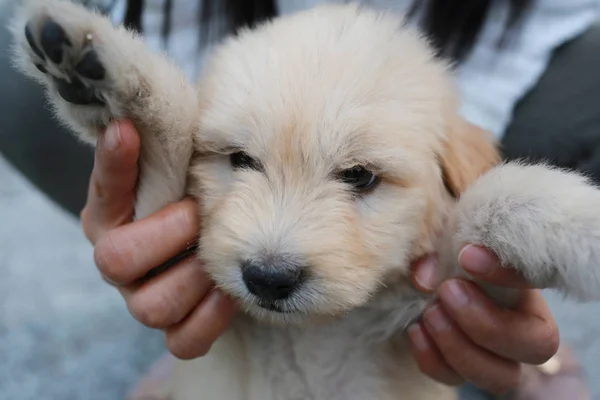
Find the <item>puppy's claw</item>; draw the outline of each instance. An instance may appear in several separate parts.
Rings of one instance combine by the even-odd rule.
[[[63,99],[68,102],[77,105],[102,105],[105,103],[96,96],[94,89],[87,87],[77,78],[72,78],[71,82],[61,79],[55,78],[55,83],[56,83],[58,92]]]
[[[29,25],[26,25],[25,30],[25,36],[31,50],[40,58],[45,61],[45,57],[43,53],[39,48],[36,43],[30,28]]]
[[[42,29],[41,38],[41,44],[42,48],[50,60],[56,64],[60,64],[62,62],[64,54],[63,46],[71,46],[70,40],[68,39],[64,30],[60,25],[50,20],[45,23]]]
[[[93,80],[100,80],[104,79],[105,75],[105,69],[101,62],[99,61],[97,52],[92,50],[87,53],[81,61],[75,68],[75,69],[82,77]]]

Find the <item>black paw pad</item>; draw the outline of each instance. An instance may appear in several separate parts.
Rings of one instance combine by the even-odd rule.
[[[100,80],[104,79],[105,75],[105,69],[102,64],[99,60],[96,52],[92,50],[87,53],[81,61],[75,68],[75,69],[82,77],[93,80]]]
[[[61,79],[55,78],[58,91],[61,97],[66,101],[76,105],[102,105],[105,103],[95,95],[94,89],[87,87],[79,80],[77,78],[73,78],[71,82]]]
[[[25,28],[25,36],[28,43],[31,49],[37,56],[43,60],[45,60],[45,56],[44,55],[35,42],[33,35],[29,26],[27,25]]]
[[[62,61],[64,53],[63,46],[71,46],[71,43],[67,37],[63,27],[52,21],[48,21],[43,26],[41,34],[41,44],[42,48],[52,62],[59,65]]]

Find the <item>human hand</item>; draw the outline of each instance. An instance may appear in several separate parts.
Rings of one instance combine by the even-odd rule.
[[[485,248],[467,245],[459,255],[459,263],[473,277],[496,285],[524,290],[524,297],[515,309],[507,309],[497,306],[475,283],[462,279],[451,279],[441,283],[434,273],[438,270],[435,257],[428,257],[414,263],[412,271],[413,283],[424,292],[438,291],[439,299],[425,311],[422,321],[409,328],[409,338],[414,356],[422,372],[440,382],[450,385],[458,385],[466,381],[492,393],[501,394],[518,386],[521,374],[521,364],[542,364],[556,354],[559,344],[558,328],[546,303],[539,290],[530,287],[527,281],[515,270],[502,267],[494,254]]]
[[[177,357],[184,359],[199,357],[207,353],[213,343],[228,327],[235,312],[232,302],[213,286],[203,270],[202,264],[191,254],[169,269],[156,276],[148,278],[147,273],[189,248],[198,239],[199,223],[196,203],[190,199],[174,203],[146,218],[133,222],[133,209],[138,171],[137,163],[140,147],[140,139],[134,126],[128,122],[113,122],[105,133],[101,135],[96,148],[94,168],[90,180],[87,202],[81,214],[82,226],[87,238],[95,245],[94,259],[105,280],[117,288],[123,297],[132,316],[144,325],[165,331],[168,350]]]

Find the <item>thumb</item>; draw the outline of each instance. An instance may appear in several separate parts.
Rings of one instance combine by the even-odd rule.
[[[461,251],[458,256],[459,262],[463,269],[472,276],[480,280],[494,285],[516,289],[531,289],[532,287],[528,281],[516,270],[507,266],[503,266],[497,256],[490,250],[484,247],[470,244],[467,244]]]
[[[89,185],[87,202],[81,215],[82,224],[87,237],[93,244],[108,230],[130,221],[132,217],[135,198],[135,191],[138,174],[138,167],[137,163],[140,149],[140,141],[139,136],[133,124],[129,122],[113,121],[104,133],[100,135],[96,148],[94,165]]]
[[[418,259],[411,264],[411,281],[417,289],[423,292],[430,293],[434,292],[443,281],[442,276],[441,278],[437,255],[433,254]]]

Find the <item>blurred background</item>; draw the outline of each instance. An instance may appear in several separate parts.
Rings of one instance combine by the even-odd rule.
[[[93,159],[91,150],[78,144],[50,117],[39,88],[13,71],[8,64],[8,36],[4,28],[0,33],[0,394],[0,400],[121,400],[139,376],[164,350],[162,335],[142,327],[128,314],[120,295],[100,279],[92,259],[92,248],[82,234],[76,215],[82,207]],[[505,155],[510,158],[528,156],[534,159],[546,159],[560,165],[585,170],[597,179],[600,175],[600,25],[594,23],[554,51],[550,65],[533,90],[520,100],[503,140]],[[600,310],[599,304],[575,305],[552,293],[546,293],[560,327],[563,342],[574,347],[589,376],[594,399],[600,399]],[[0,16],[4,26],[11,0],[0,0]],[[571,99],[584,98],[584,105]],[[35,137],[22,132],[38,132]],[[45,192],[53,188],[51,197]]]

